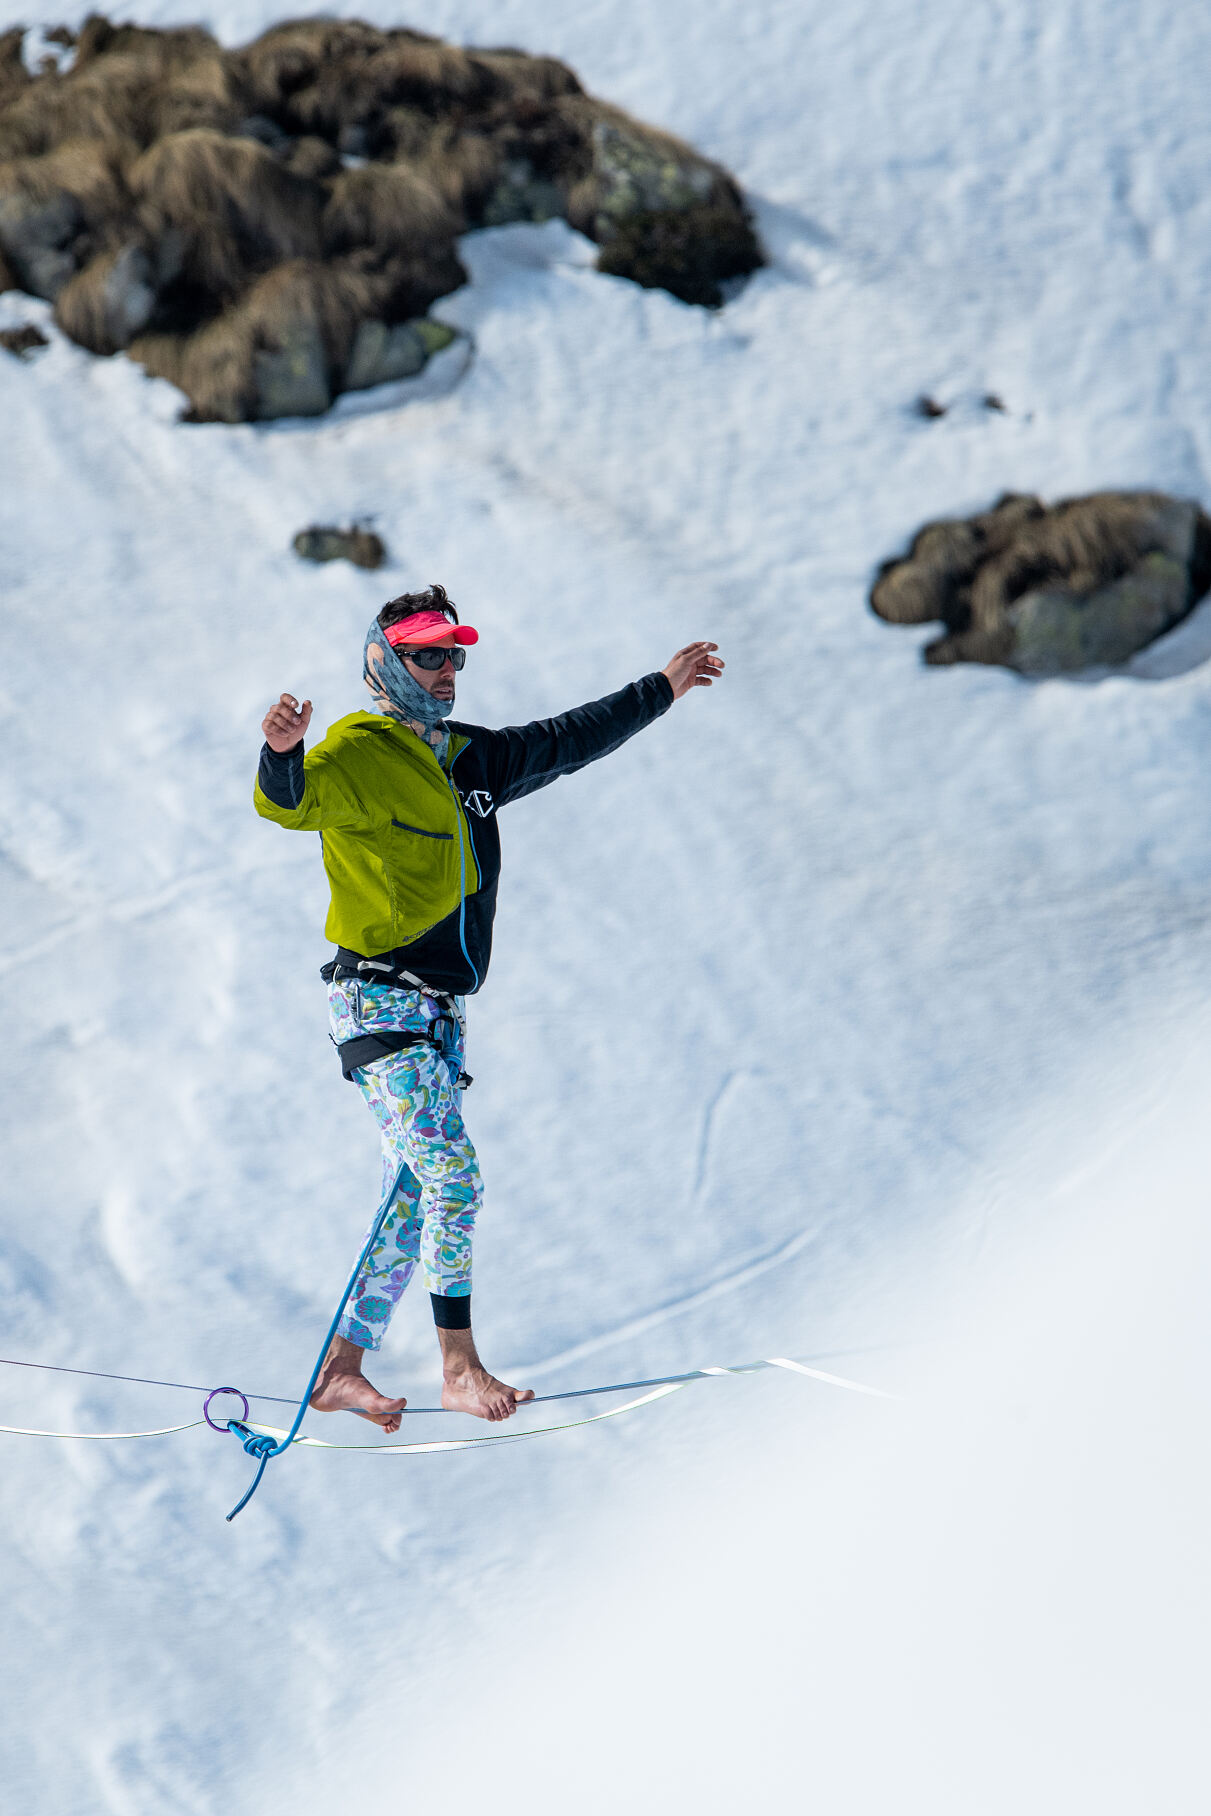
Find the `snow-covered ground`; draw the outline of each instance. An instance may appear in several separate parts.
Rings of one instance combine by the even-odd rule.
[[[884,1404],[773,1376],[704,1384],[619,1422],[484,1453],[408,1458],[298,1452],[277,1462],[248,1513],[223,1523],[251,1468],[234,1443],[205,1431],[119,1447],[3,1438],[5,1803],[37,1816],[259,1816],[470,1798],[483,1810],[738,1811],[777,1794],[831,1815],[1099,1810],[1177,1816],[1206,1808],[1206,1260],[1211,700],[1211,607],[1121,677],[1030,686],[999,670],[932,671],[863,605],[872,568],[929,516],[983,506],[1003,490],[1151,485],[1211,502],[1211,119],[1204,95],[1211,17],[1191,7],[893,0],[823,3],[453,0],[405,16],[451,37],[563,54],[592,90],[686,135],[745,183],[773,262],[717,317],[593,272],[590,248],[558,224],[470,237],[471,286],[437,310],[474,336],[473,360],[314,424],[179,428],[172,391],[60,340],[28,365],[0,357],[0,861],[4,896],[3,1355],[287,1394],[301,1383],[378,1183],[372,1126],[325,1041],[318,850],[257,820],[248,804],[262,711],[283,687],[312,695],[324,724],[358,705],[361,634],[383,597],[440,578],[483,636],[460,682],[460,715],[503,724],[595,696],[711,634],[730,667],[616,757],[509,810],[496,961],[473,1017],[469,1114],[490,1190],[476,1250],[477,1329],[487,1357],[544,1390],[759,1355],[803,1355],[906,1396]],[[0,1370],[0,1424],[131,1430],[195,1416],[189,1395]],[[385,574],[301,567],[288,550],[297,528],[372,513],[395,556]],[[419,1293],[400,1313],[379,1372],[422,1404],[435,1395],[433,1340]],[[251,2],[207,15],[234,42],[275,16]],[[136,15],[160,23],[198,15],[176,0]],[[952,406],[935,423],[912,414],[922,391]],[[48,314],[7,294],[4,323]]]

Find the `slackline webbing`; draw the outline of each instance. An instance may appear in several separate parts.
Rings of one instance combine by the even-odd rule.
[[[0,1366],[12,1366],[81,1377],[179,1390],[206,1396],[216,1391],[200,1385],[36,1362],[31,1360],[0,1357]],[[692,1381],[713,1371],[707,1369],[689,1371],[673,1375],[609,1383],[539,1395],[524,1404],[535,1405],[635,1390],[662,1385]],[[411,1406],[401,1409],[400,1416],[452,1416],[449,1409],[438,1406]],[[242,1396],[245,1400],[295,1406],[294,1397],[265,1395],[244,1390]],[[771,1364],[762,1361],[734,1367],[727,1371],[735,1374],[756,1371]],[[25,1429],[0,1426],[0,1431],[21,1431]],[[30,1435],[73,1435],[35,1432]],[[182,1426],[164,1429],[172,1431],[191,1428]],[[840,1381],[840,1377],[820,1376]],[[802,1368],[804,1363],[795,1363],[796,1368]],[[117,1436],[142,1434],[112,1434]]]
[[[886,1399],[897,1399],[894,1394],[809,1367],[788,1358],[770,1358],[742,1365],[703,1368],[655,1385],[654,1390],[619,1406],[588,1417],[552,1425],[464,1439],[421,1442],[402,1442],[394,1440],[357,1444],[341,1444],[305,1436],[295,1436],[294,1444],[331,1450],[393,1451],[414,1454],[434,1453],[459,1450],[576,1429],[622,1415],[678,1392],[696,1380],[748,1374],[769,1368],[783,1368],[858,1393]],[[286,1434],[269,1427],[247,1424],[249,1430],[279,1439]],[[571,1394],[549,1398],[576,1397]],[[607,1390],[579,1390],[583,1393]]]
[[[196,1420],[182,1425],[145,1431],[131,1432],[65,1432],[26,1428],[18,1428],[0,1424],[0,1432],[12,1435],[19,1435],[88,1441],[113,1441],[156,1437],[173,1434],[201,1427],[206,1421]]]
[[[541,1397],[549,1402],[641,1387],[653,1389],[635,1399],[588,1418],[476,1437],[422,1442],[389,1441],[343,1444],[296,1434],[290,1443],[307,1447],[347,1451],[394,1451],[413,1454],[439,1453],[525,1439],[578,1428],[625,1414],[675,1393],[697,1380],[750,1374],[771,1368],[784,1369],[862,1394],[891,1400],[899,1397],[884,1390],[823,1371],[790,1358],[768,1358],[740,1365],[706,1367],[676,1376],[573,1390]],[[202,1419],[164,1428],[130,1432],[71,1432],[0,1425],[0,1433],[83,1441],[116,1441],[160,1437],[203,1427],[209,1421]],[[250,1421],[230,1421],[252,1434],[278,1441],[286,1437],[285,1431]],[[444,1414],[449,1409],[413,1409]],[[522,1406],[540,1404],[538,1398]],[[62,1371],[93,1374],[97,1371]],[[216,1389],[212,1393],[237,1390]]]

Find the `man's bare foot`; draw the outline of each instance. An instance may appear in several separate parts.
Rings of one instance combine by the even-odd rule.
[[[461,1373],[445,1375],[441,1396],[441,1404],[444,1409],[464,1412],[495,1422],[509,1418],[519,1405],[534,1398],[533,1390],[514,1388],[495,1378],[480,1364]]]
[[[444,1409],[463,1412],[495,1422],[510,1418],[518,1405],[535,1398],[532,1390],[514,1388],[492,1376],[484,1367],[479,1357],[470,1328],[452,1329],[439,1327],[437,1332],[443,1360],[443,1386],[440,1403]]]
[[[400,1429],[400,1414],[407,1404],[405,1399],[387,1399],[366,1380],[361,1371],[363,1350],[338,1336],[333,1342],[310,1400],[311,1408],[323,1411],[345,1410],[358,1414],[391,1433]]]

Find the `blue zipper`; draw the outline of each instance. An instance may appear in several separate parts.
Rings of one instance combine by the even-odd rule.
[[[456,823],[459,828],[460,883],[459,936],[461,950],[475,981],[472,993],[478,991],[481,980],[477,969],[468,952],[465,940],[465,904],[466,900],[465,879],[465,851],[462,833],[464,825],[478,867],[478,858],[474,851],[473,837],[469,822],[462,810],[460,799],[451,774],[447,772],[446,779],[456,805]]]

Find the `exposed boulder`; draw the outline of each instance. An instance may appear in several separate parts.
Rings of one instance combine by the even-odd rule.
[[[728,173],[684,144],[585,94],[574,72],[557,60],[510,50],[464,50],[421,32],[326,18],[286,21],[234,52],[198,26],[161,31],[90,16],[74,40],[74,60],[31,77],[22,61],[20,31],[0,35],[0,281],[53,301],[63,332],[100,355],[127,350],[187,391],[193,420],[241,420],[322,411],[339,392],[414,373],[451,332],[424,321],[432,304],[467,281],[456,243],[468,229],[563,216],[601,245],[601,269],[712,307],[723,301],[725,285],[763,262],[742,197]]]
[[[339,273],[332,273],[313,261],[282,264],[257,281],[228,311],[191,333],[148,333],[135,338],[128,351],[151,375],[170,379],[192,400],[193,420],[234,422],[320,414],[331,405],[336,374],[353,336],[352,299],[345,296]]]
[[[989,511],[971,518],[931,522],[918,532],[907,554],[883,565],[871,592],[875,613],[893,623],[944,622],[948,633],[925,647],[924,660],[935,665],[965,661],[1004,664],[1026,675],[1045,676],[1120,664],[1175,625],[1211,587],[1211,520],[1195,502],[1149,492],[1106,492],[1060,502],[1049,509],[1035,496],[1007,494]]]
[[[363,525],[356,524],[348,528],[313,525],[301,531],[293,538],[292,548],[303,559],[317,563],[343,559],[365,569],[378,569],[386,560],[386,548],[380,537]]]
[[[705,205],[692,211],[642,211],[620,222],[603,247],[597,263],[600,271],[629,279],[647,288],[662,288],[686,302],[715,308],[725,300],[724,284],[745,276],[751,269],[752,232],[747,223],[738,221],[732,210]]]
[[[587,122],[592,168],[570,198],[573,213],[591,226],[591,235],[603,245],[599,268],[648,286],[665,288],[686,301],[715,307],[724,300],[720,284],[752,271],[761,261],[760,251],[736,184],[722,168],[705,160],[680,140],[641,125],[615,109],[587,100],[565,105],[565,111]]]
[[[19,191],[0,192],[0,246],[22,289],[37,297],[53,300],[76,270],[77,261],[74,248],[83,231],[83,217],[73,196],[59,189],[39,200]]]
[[[518,222],[540,223],[560,217],[565,211],[564,196],[556,183],[537,175],[528,158],[502,159],[495,183],[482,206],[482,218],[484,226],[498,226]]]
[[[434,353],[449,345],[455,338],[453,329],[425,317],[412,321],[390,326],[381,321],[363,320],[358,324],[344,372],[344,390],[359,390],[417,375]]]

